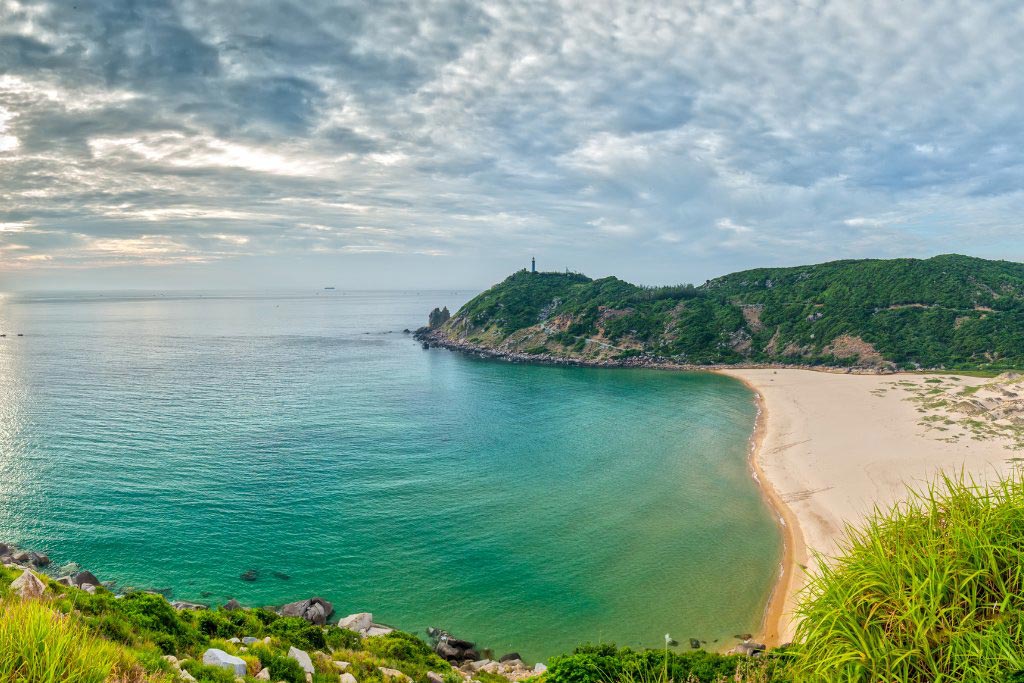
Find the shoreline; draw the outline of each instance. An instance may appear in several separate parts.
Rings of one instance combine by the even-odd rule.
[[[757,411],[748,449],[748,461],[755,481],[775,519],[783,541],[783,549],[778,576],[774,583],[765,606],[760,627],[754,638],[762,641],[769,647],[775,647],[791,642],[794,636],[795,624],[787,615],[791,615],[796,595],[803,583],[797,569],[806,564],[806,548],[797,517],[785,502],[761,467],[760,458],[764,448],[769,416],[765,399],[754,385],[742,378],[730,376],[726,373],[716,372],[733,378],[742,383],[753,393]]]
[[[980,483],[1012,473],[1020,445],[1010,437],[974,432],[946,400],[929,406],[926,399],[940,388],[955,397],[976,396],[991,379],[957,375],[953,372],[936,374],[902,373],[876,376],[833,373],[802,369],[753,369],[732,368],[715,371],[741,382],[755,394],[758,407],[757,425],[751,440],[751,468],[782,529],[784,542],[783,567],[765,609],[761,637],[774,646],[792,641],[798,621],[794,612],[798,593],[821,567],[840,552],[847,524],[858,526],[877,508],[885,510],[905,499],[909,489],[921,489],[945,472],[962,473]]]
[[[1000,381],[984,373],[961,374],[956,370],[924,370],[899,372],[889,367],[798,366],[781,364],[689,365],[644,356],[598,361],[496,350],[453,340],[430,330],[420,330],[415,337],[427,348],[442,348],[482,358],[555,366],[693,371],[724,375],[743,383],[753,394],[758,410],[748,449],[750,471],[774,516],[783,540],[782,564],[766,601],[757,638],[772,647],[793,641],[797,623],[795,609],[798,595],[823,562],[839,554],[847,525],[860,525],[876,507],[885,509],[905,499],[908,489],[919,489],[944,472],[960,472],[979,481],[1007,475],[1014,467],[1014,448],[1024,449],[1024,435],[977,431],[971,414],[956,410],[986,384]],[[945,401],[929,403],[928,397],[941,390]],[[998,386],[984,400],[1002,391]]]

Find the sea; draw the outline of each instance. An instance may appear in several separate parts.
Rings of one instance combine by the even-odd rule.
[[[592,642],[661,648],[666,632],[688,649],[691,637],[719,650],[758,628],[779,567],[783,542],[772,514],[752,477],[746,457],[757,410],[752,393],[737,381],[716,374],[515,364],[422,347],[409,335],[436,305],[455,310],[475,292],[314,290],[289,292],[59,292],[0,294],[0,412],[0,540],[50,553],[57,565],[74,561],[117,589],[159,590],[176,599],[219,605],[232,598],[251,606],[276,605],[317,595],[333,602],[337,616],[369,610],[376,621],[423,635],[428,626],[441,627],[499,655],[515,650],[532,663]]]

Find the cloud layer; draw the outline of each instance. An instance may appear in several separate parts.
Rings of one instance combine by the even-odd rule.
[[[483,284],[536,253],[543,263],[652,282],[697,280],[740,267],[864,256],[919,255],[952,251],[1024,259],[1024,7],[1018,2],[772,2],[760,0],[657,3],[492,1],[256,2],[252,0],[0,0],[0,285],[58,277],[77,284],[105,269],[124,273],[124,284],[187,267],[190,277],[223,269],[254,276],[267,261],[325,269],[372,262],[379,273],[368,286],[429,284],[430,273],[442,268],[444,283]]]

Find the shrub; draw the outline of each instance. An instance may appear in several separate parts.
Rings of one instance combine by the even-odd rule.
[[[328,626],[325,630],[325,638],[327,647],[333,650],[337,649],[358,650],[362,649],[362,639],[358,633],[347,629],[343,629],[336,626]]]
[[[235,677],[233,671],[225,668],[207,665],[195,660],[188,660],[182,663],[182,669],[186,670],[200,683],[235,683]]]
[[[323,629],[310,623],[299,617],[281,617],[268,626],[269,633],[280,637],[285,641],[305,650],[314,650],[326,648],[326,639]]]
[[[961,478],[945,478],[890,510],[876,512],[862,531],[848,529],[841,556],[808,583],[800,607],[794,672],[797,680],[850,682],[888,680],[912,683],[930,681],[999,681],[1024,668],[1024,492],[1024,484],[1018,475],[987,488]]]
[[[296,660],[275,652],[263,645],[253,645],[250,649],[248,654],[257,657],[264,668],[269,668],[274,681],[286,681],[290,683],[305,683],[305,673]]]
[[[34,683],[55,683],[59,681],[75,681],[79,683],[102,683],[113,675],[126,675],[135,668],[132,658],[122,649],[93,635],[83,626],[35,601],[6,600],[0,604],[0,681],[24,681]]]
[[[665,683],[669,681],[707,683],[717,682],[724,677],[731,680],[740,666],[747,662],[745,657],[712,653],[701,650],[683,653],[667,652],[663,650],[651,650],[635,651],[629,648],[618,649],[612,644],[580,646],[572,654],[551,658],[545,679],[546,683]],[[764,663],[763,669],[775,668]],[[770,676],[763,680],[773,680]]]

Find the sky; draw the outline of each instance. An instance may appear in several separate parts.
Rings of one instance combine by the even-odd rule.
[[[810,263],[840,258],[923,256],[954,252],[1024,261],[1024,5],[1017,0],[785,1],[502,1],[0,0],[0,289],[235,288],[483,288],[537,258],[541,270],[571,270],[647,284],[694,282],[748,267]]]

